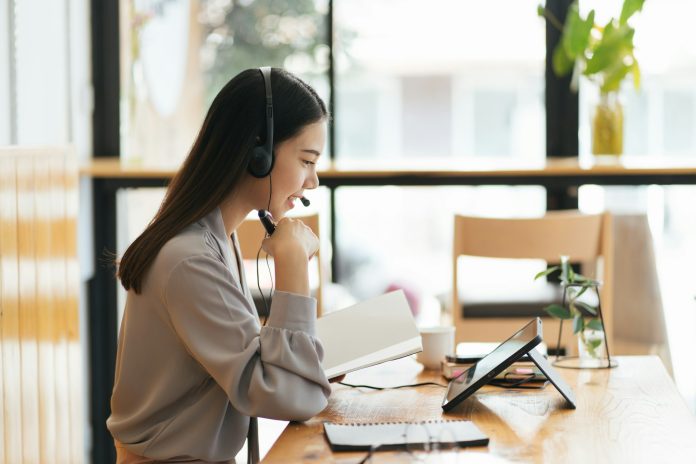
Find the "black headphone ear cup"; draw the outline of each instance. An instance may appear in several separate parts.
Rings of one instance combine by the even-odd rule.
[[[248,167],[249,172],[254,176],[258,178],[262,178],[269,175],[273,167],[274,162],[273,149],[273,136],[274,132],[273,125],[273,110],[271,80],[271,67],[263,67],[258,69],[262,75],[264,84],[266,100],[265,114],[266,118],[266,137],[263,145],[257,146],[251,151]]]
[[[268,152],[264,146],[262,146],[253,148],[249,166],[249,172],[254,176],[260,178],[267,176],[271,171],[273,164],[273,159],[272,154]]]

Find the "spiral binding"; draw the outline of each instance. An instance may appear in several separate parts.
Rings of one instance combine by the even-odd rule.
[[[334,423],[329,421],[325,422],[334,426],[370,426],[393,425],[411,425],[434,424],[443,424],[461,422],[468,422],[470,421],[459,419],[430,419],[432,420],[427,420],[411,422],[407,421],[378,422],[364,423]]]

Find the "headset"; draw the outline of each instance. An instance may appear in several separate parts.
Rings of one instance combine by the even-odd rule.
[[[264,80],[265,94],[266,136],[264,144],[259,146],[254,147],[251,153],[248,168],[251,175],[257,178],[264,178],[270,174],[274,164],[273,141],[274,126],[273,119],[273,105],[271,81],[271,67],[266,66],[258,68]],[[268,211],[261,209],[258,213],[260,219],[268,234],[272,235],[275,230],[275,225],[272,217]],[[300,200],[305,207],[310,206],[310,202],[306,197],[301,197]]]
[[[271,81],[271,67],[266,66],[258,68],[264,80],[265,96],[266,136],[263,145],[259,145],[254,147],[249,157],[248,171],[253,176],[257,178],[263,178],[270,175],[275,161],[273,142],[274,127],[273,118],[273,103]],[[258,211],[258,215],[262,224],[266,230],[268,236],[272,235],[275,230],[275,224],[272,215],[266,210],[262,209]],[[258,262],[262,248],[260,246],[256,259],[257,285],[266,309],[266,314],[270,314],[270,310],[260,285]],[[301,197],[300,200],[305,207],[310,206],[310,201],[306,197]],[[269,207],[270,205],[270,198],[272,190],[269,190]],[[272,284],[271,289],[272,294],[274,285],[271,277]],[[268,315],[262,324],[266,325]],[[266,262],[268,267],[268,256],[266,256]]]
[[[265,93],[266,136],[263,145],[255,146],[250,155],[248,170],[251,175],[257,178],[262,178],[269,175],[274,165],[273,140],[274,129],[273,114],[273,103],[271,83],[271,67],[266,67],[259,68],[264,81]]]

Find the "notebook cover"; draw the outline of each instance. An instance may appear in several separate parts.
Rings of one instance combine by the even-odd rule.
[[[344,309],[329,313],[316,321],[316,334],[324,347],[324,357],[322,363],[326,376],[330,378],[360,369],[396,359],[422,351],[421,338],[403,290],[399,290],[379,296]]]
[[[327,422],[323,424],[327,439],[333,451],[348,451],[369,450],[373,446],[379,446],[379,450],[402,449],[412,445],[414,449],[422,448],[424,444],[437,442],[451,444],[454,440],[459,447],[470,446],[486,446],[489,442],[489,438],[483,434],[473,422],[461,420],[454,420],[450,421],[431,421],[415,423],[398,422],[388,423],[358,424],[339,424]]]

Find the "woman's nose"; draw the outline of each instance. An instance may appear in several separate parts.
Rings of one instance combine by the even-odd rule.
[[[311,176],[308,177],[305,182],[304,188],[307,189],[316,189],[319,185],[319,180],[316,171],[314,171]]]

